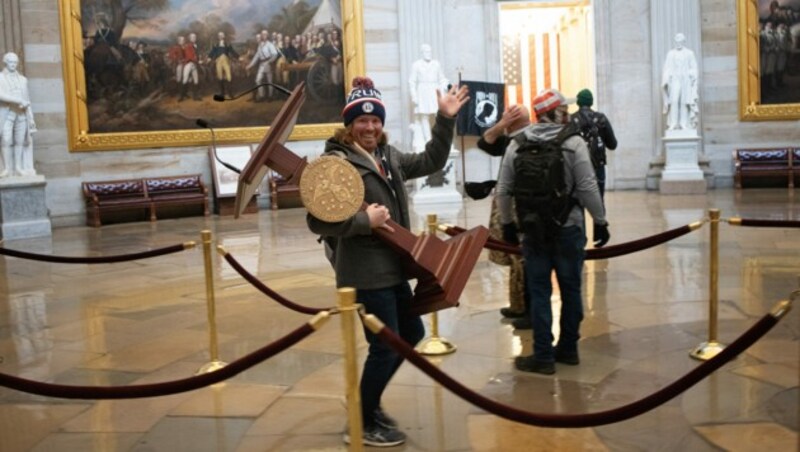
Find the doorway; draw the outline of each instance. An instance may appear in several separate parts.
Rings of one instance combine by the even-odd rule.
[[[594,34],[592,5],[589,0],[565,0],[561,1],[539,1],[504,3],[499,5],[499,26],[500,30],[503,80],[506,86],[506,105],[523,104],[530,108],[533,98],[543,90],[552,88],[560,90],[567,98],[574,98],[580,89],[588,88],[596,93]],[[577,108],[572,104],[571,111]]]

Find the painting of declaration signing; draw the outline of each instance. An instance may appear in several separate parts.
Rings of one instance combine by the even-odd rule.
[[[217,127],[251,127],[267,125],[277,112],[286,96],[276,88],[262,87],[238,99],[230,98],[263,82],[272,82],[291,90],[301,81],[307,84],[308,99],[299,116],[298,124],[337,123],[344,101],[341,2],[337,0],[247,0],[232,2],[209,0],[80,0],[87,107],[90,133],[155,131],[190,129],[198,117],[206,118]],[[226,97],[227,102],[214,101],[214,95]]]

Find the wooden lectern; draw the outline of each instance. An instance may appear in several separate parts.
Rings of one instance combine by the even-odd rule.
[[[488,229],[482,226],[476,227],[444,241],[434,235],[424,234],[417,236],[390,219],[387,224],[394,228],[394,233],[384,229],[374,229],[373,233],[377,235],[396,251],[405,264],[409,278],[417,278],[417,284],[414,291],[414,313],[423,314],[457,306],[461,294],[489,235]],[[270,168],[283,176],[288,182],[298,184],[302,173],[308,163],[305,158],[301,158],[283,146],[296,122],[299,111],[305,99],[305,83],[300,83],[293,91],[272,122],[270,128],[240,175],[237,188],[236,205],[234,214],[237,219],[245,207],[245,200],[250,199]]]

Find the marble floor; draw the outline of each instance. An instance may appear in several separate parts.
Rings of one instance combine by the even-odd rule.
[[[656,248],[605,261],[588,262],[585,268],[585,311],[580,366],[559,366],[553,377],[522,373],[513,369],[513,356],[530,353],[531,331],[515,331],[497,312],[507,303],[507,269],[488,262],[485,251],[468,282],[460,307],[439,312],[439,332],[459,348],[454,354],[432,359],[443,371],[472,389],[500,402],[533,412],[578,414],[605,410],[638,400],[677,379],[698,365],[687,352],[708,338],[709,230],[707,226]],[[199,249],[133,262],[102,265],[54,264],[0,257],[0,372],[51,383],[82,385],[125,385],[167,381],[191,376],[210,359],[203,252]],[[346,421],[342,341],[338,317],[290,349],[220,385],[170,396],[118,401],[69,400],[36,396],[0,387],[0,451],[239,451],[345,450],[341,434]],[[748,351],[670,402],[631,420],[593,428],[569,429],[539,428],[510,422],[468,404],[406,362],[384,395],[384,408],[400,422],[409,442],[391,450],[424,451],[610,450],[615,451],[798,451],[800,307],[796,308]],[[269,286],[296,303],[322,308],[336,302],[333,274],[315,237],[307,231],[301,208],[246,215],[243,219],[198,217],[53,230],[52,239],[8,241],[5,247],[41,253],[76,256],[130,253],[200,239],[200,230],[211,229],[214,239]],[[800,230],[761,229],[720,224],[719,341],[729,343],[800,285]],[[613,244],[648,236],[704,218],[711,207],[721,209],[722,217],[800,219],[797,189],[718,190],[702,195],[663,196],[652,192],[611,192],[606,196]],[[249,285],[215,253],[213,261],[220,360],[230,362],[283,336],[309,318],[278,305]],[[440,219],[468,227],[487,223],[489,202],[468,200],[459,208],[439,209]],[[424,230],[424,219],[417,215],[415,232]],[[363,336],[359,331],[359,358],[365,351]]]

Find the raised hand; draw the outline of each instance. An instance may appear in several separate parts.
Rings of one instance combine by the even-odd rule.
[[[454,84],[444,95],[437,89],[437,97],[439,112],[448,117],[452,117],[456,116],[461,107],[470,100],[468,87],[465,85],[459,87]]]

